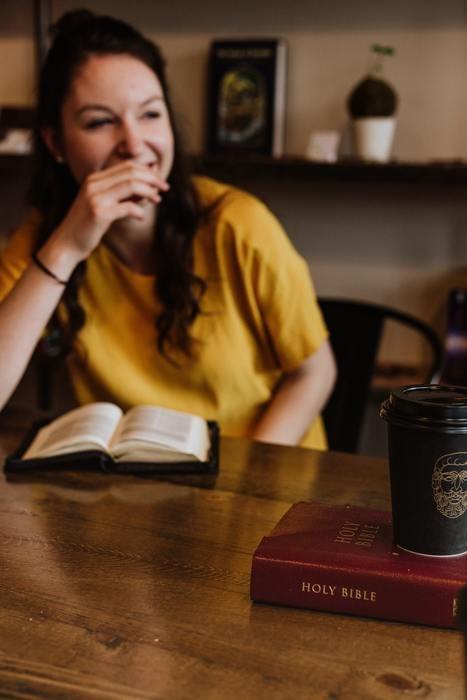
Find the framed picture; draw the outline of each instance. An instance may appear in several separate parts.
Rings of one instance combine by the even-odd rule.
[[[208,154],[257,155],[276,157],[281,156],[284,150],[287,60],[287,45],[284,39],[230,40],[212,41],[209,64],[208,89],[209,93],[206,144]]]

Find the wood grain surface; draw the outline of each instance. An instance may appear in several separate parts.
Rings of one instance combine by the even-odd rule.
[[[220,474],[216,477],[180,477],[171,481],[145,477],[43,472],[25,477],[0,477],[0,698],[93,699],[277,699],[343,700],[409,698],[460,700],[465,697],[464,642],[460,632],[255,604],[249,600],[249,579],[252,553],[259,542],[294,501],[311,500],[389,508],[387,466],[383,460],[289,448],[224,438],[221,444]],[[0,440],[0,457],[13,449],[21,431],[5,425]]]

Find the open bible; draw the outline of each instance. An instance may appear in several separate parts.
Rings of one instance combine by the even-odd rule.
[[[195,415],[155,406],[143,405],[134,407],[125,413],[114,403],[97,402],[74,409],[42,426],[36,426],[17,451],[6,460],[6,468],[12,470],[25,470],[41,466],[49,468],[98,468],[108,471],[207,472],[217,471],[218,435],[217,425]]]

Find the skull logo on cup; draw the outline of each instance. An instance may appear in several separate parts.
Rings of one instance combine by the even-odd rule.
[[[437,509],[441,514],[449,518],[457,518],[463,515],[467,509],[467,452],[458,452],[444,455],[437,460],[434,467],[432,479],[433,494]]]

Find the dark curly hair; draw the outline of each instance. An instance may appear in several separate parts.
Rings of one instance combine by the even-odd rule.
[[[77,195],[79,186],[66,165],[55,160],[42,139],[41,133],[44,128],[51,128],[59,138],[61,129],[61,107],[79,68],[93,55],[127,54],[143,62],[155,73],[162,87],[174,137],[174,156],[172,169],[168,179],[170,187],[159,206],[154,235],[154,252],[155,294],[161,304],[161,310],[155,320],[158,336],[158,351],[170,360],[171,351],[180,350],[190,358],[194,346],[188,329],[201,310],[200,301],[206,287],[205,281],[193,273],[193,240],[202,214],[190,176],[188,160],[184,152],[171,105],[164,60],[158,47],[127,23],[108,16],[98,15],[86,10],[67,12],[51,28],[52,42],[40,74],[34,140],[35,161],[30,194],[31,204],[39,210],[42,216],[37,246],[38,250],[62,220]],[[64,356],[70,352],[77,333],[85,323],[85,313],[79,302],[78,292],[85,273],[86,260],[75,268],[62,298],[67,311],[65,321],[55,312],[50,325],[50,335],[57,351]]]

